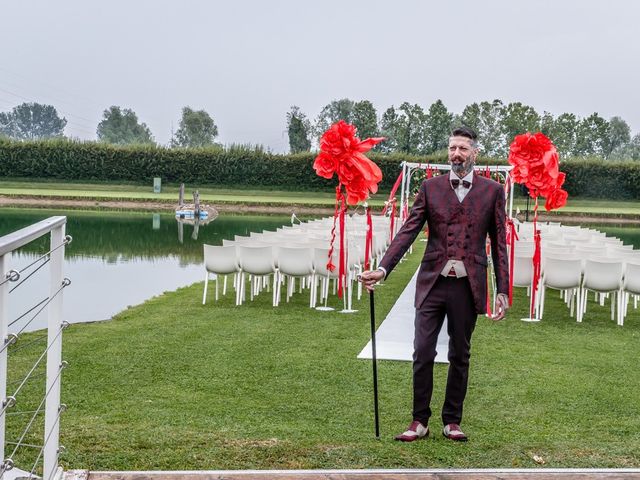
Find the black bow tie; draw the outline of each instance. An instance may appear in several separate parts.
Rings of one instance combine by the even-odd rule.
[[[466,180],[452,179],[451,180],[451,184],[454,189],[456,189],[459,187],[460,183],[461,181],[462,183],[462,184],[465,189],[469,189],[472,183]]]

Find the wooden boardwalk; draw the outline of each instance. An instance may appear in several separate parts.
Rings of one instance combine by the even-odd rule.
[[[445,469],[427,469],[415,470],[305,470],[215,471],[99,471],[73,470],[65,473],[64,480],[419,480],[535,480],[550,479],[573,480],[617,480],[640,479],[640,469],[483,469],[467,470]]]

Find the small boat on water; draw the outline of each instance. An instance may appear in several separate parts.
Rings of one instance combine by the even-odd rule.
[[[200,211],[196,211],[193,207],[188,205],[184,205],[176,210],[176,218],[192,219],[197,217],[201,220],[207,219],[211,217],[216,217],[218,214],[213,207],[210,207],[207,205],[200,207]],[[210,211],[213,210],[213,212]]]
[[[218,212],[214,207],[207,205],[200,205],[200,200],[199,193],[196,189],[193,193],[194,204],[184,204],[184,184],[181,184],[179,196],[179,205],[175,212],[176,219],[193,220],[197,219],[200,220],[206,220],[210,221],[217,217]]]
[[[193,226],[193,231],[191,237],[194,241],[198,239],[199,226],[203,226],[214,220],[218,215],[218,211],[212,206],[200,204],[199,192],[197,190],[193,192],[193,204],[184,204],[184,184],[181,184],[180,188],[178,208],[174,211],[178,227],[178,241],[183,244],[184,236],[184,224]]]
[[[217,210],[213,207],[207,205],[199,206],[199,209],[197,210],[194,205],[184,205],[175,210],[175,214],[176,218],[183,219],[193,219],[197,217],[201,220],[207,219],[211,219],[216,218],[218,214]]]

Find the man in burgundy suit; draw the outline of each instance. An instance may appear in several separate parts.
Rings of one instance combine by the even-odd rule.
[[[379,269],[362,273],[361,280],[370,292],[377,282],[388,276],[414,241],[426,222],[429,228],[429,238],[417,278],[415,301],[416,308],[413,365],[413,420],[406,431],[395,437],[396,440],[409,442],[429,435],[428,421],[431,415],[430,404],[433,386],[433,369],[438,335],[446,315],[448,323],[449,345],[449,366],[444,405],[442,411],[443,435],[451,440],[466,441],[467,437],[460,428],[464,400],[467,388],[471,338],[478,314],[486,313],[487,283],[486,239],[489,234],[498,293],[493,320],[497,321],[503,318],[508,307],[508,265],[506,249],[505,212],[505,191],[499,183],[475,174],[473,168],[478,152],[477,135],[465,126],[453,131],[450,138],[448,155],[451,172],[423,181],[408,219],[398,232],[380,263]]]

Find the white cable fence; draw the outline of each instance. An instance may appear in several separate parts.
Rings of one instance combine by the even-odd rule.
[[[58,465],[59,455],[63,448],[59,444],[59,423],[66,406],[60,403],[62,370],[66,367],[66,362],[62,361],[62,334],[68,323],[63,320],[63,290],[72,282],[63,276],[64,252],[72,238],[65,235],[66,217],[57,215],[0,238],[0,400],[0,480],[9,476],[8,472],[15,468],[25,471],[21,476],[33,477],[40,476],[46,480],[56,480],[62,478],[62,470]],[[19,288],[35,288],[28,281],[46,265],[48,266],[48,292],[42,292],[42,298],[29,305],[16,305],[22,313],[13,318],[9,318],[9,306],[14,307],[12,292]],[[10,269],[13,252],[47,235],[50,236],[48,251],[26,265]],[[38,317],[47,315],[47,332],[24,333],[25,329]],[[47,275],[44,269],[39,275]]]

